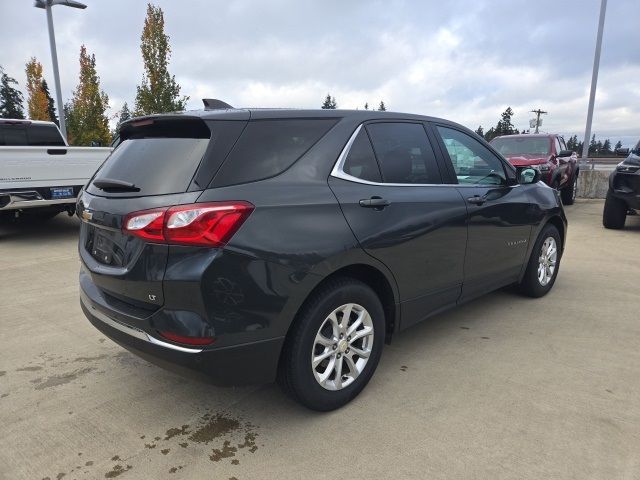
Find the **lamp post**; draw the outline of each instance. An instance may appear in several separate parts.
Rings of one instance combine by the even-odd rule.
[[[55,37],[52,14],[52,6],[57,5],[62,5],[80,9],[85,9],[87,6],[74,0],[35,0],[34,7],[46,10],[50,45],[56,93],[57,101],[57,107],[61,133],[66,141],[67,137],[66,126],[62,101],[62,97],[59,73]]]
[[[607,3],[607,0],[601,0],[600,12],[597,35],[593,66],[591,86],[588,107],[587,118],[582,153],[582,160],[587,161],[588,157],[589,145],[591,133],[592,122],[594,106],[600,59],[604,23]],[[592,169],[595,167],[592,161]]]

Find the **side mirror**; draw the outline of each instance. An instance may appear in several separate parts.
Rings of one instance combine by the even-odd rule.
[[[519,184],[533,184],[538,182],[541,178],[541,174],[539,170],[532,168],[525,168],[520,172],[519,179]]]
[[[625,156],[629,155],[630,149],[628,148],[619,148],[615,149],[615,154],[619,156]]]
[[[557,155],[557,157],[570,157],[573,155],[573,151],[569,150],[561,150]]]

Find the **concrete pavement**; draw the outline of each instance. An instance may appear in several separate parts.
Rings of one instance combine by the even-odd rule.
[[[120,478],[235,479],[415,478],[426,479],[640,479],[640,217],[630,217],[625,231],[604,230],[601,225],[602,201],[581,200],[566,209],[570,220],[568,244],[555,288],[545,298],[533,300],[503,290],[434,318],[397,336],[385,350],[378,370],[366,390],[349,406],[326,415],[307,411],[289,400],[274,385],[224,390],[184,379],[134,357],[101,335],[84,319],[78,304],[76,236],[78,221],[61,216],[42,226],[0,226],[0,479]]]

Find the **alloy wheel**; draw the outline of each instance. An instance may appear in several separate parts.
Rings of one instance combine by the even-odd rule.
[[[541,286],[547,286],[552,279],[556,268],[557,258],[557,245],[556,240],[552,237],[547,237],[542,245],[539,258],[538,272],[538,280]]]
[[[323,322],[315,337],[311,354],[311,364],[315,379],[324,388],[328,390],[340,390],[347,387],[354,382],[364,369],[372,352],[374,342],[374,331],[373,322],[369,313],[364,307],[354,303],[349,303],[341,306],[332,311]]]

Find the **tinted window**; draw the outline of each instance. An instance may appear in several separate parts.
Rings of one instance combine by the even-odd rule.
[[[344,173],[360,179],[378,183],[382,182],[381,174],[369,138],[365,129],[361,129],[350,148],[348,155],[343,167]]]
[[[287,119],[285,120],[258,120],[250,122],[247,126],[213,181],[213,186],[223,186],[250,182],[278,175],[288,168],[306,152],[336,123],[337,119]]]
[[[438,126],[437,129],[443,141],[452,164],[459,183],[464,184],[477,184],[500,185],[506,183],[506,177],[502,161],[487,148],[474,138],[464,133],[454,129]]]
[[[52,125],[32,125],[34,124],[28,126],[27,131],[29,145],[36,146],[65,146],[64,140],[56,127]]]
[[[28,146],[25,126],[21,125],[9,126],[0,126],[0,145],[13,146]]]
[[[423,126],[419,124],[407,123],[375,123],[367,126],[376,155],[382,171],[383,181],[387,183],[416,184],[430,184],[441,183],[441,178],[434,154]]]
[[[123,141],[107,160],[95,176],[95,180],[104,179],[121,180],[132,183],[140,190],[139,195],[151,195],[177,193],[186,191],[208,145],[209,139],[171,138],[148,138],[146,139],[130,139]],[[102,190],[91,187],[96,194]]]

